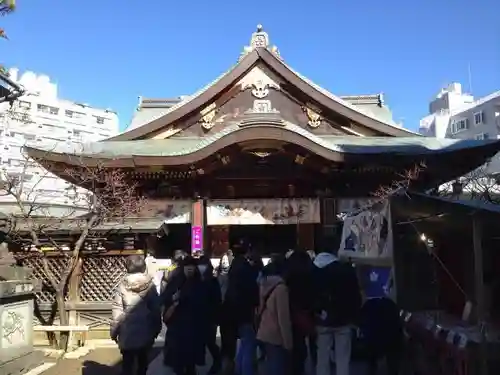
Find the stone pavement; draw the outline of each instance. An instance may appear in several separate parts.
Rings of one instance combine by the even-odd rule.
[[[171,369],[163,365],[163,354],[160,352],[150,363],[147,375],[175,375]],[[365,367],[360,363],[353,363],[351,367],[351,371],[350,375],[366,375]],[[198,375],[206,375],[211,365],[211,358],[207,351],[207,356],[206,361],[207,365],[202,368],[198,368]],[[312,375],[314,374],[311,362],[306,364],[306,375]],[[163,338],[161,337],[157,340],[156,345],[159,346],[163,343]]]
[[[120,375],[121,371],[121,354],[116,346],[105,345],[107,346],[96,347],[88,354],[80,358],[64,359],[59,360],[54,363],[46,363],[25,375]],[[161,336],[156,342],[150,357],[150,365],[148,371],[148,375],[174,375],[170,368],[164,366],[162,354],[163,339]],[[350,375],[366,375],[362,365],[358,363],[353,363]],[[211,363],[210,355],[207,352],[207,365],[203,368],[198,368],[198,375],[206,375]],[[307,375],[313,375],[312,366],[308,365]]]
[[[148,371],[148,375],[175,375],[170,368],[163,366],[163,360],[161,352],[150,364]],[[366,371],[364,371],[363,365],[358,363],[353,363],[351,367],[351,371],[350,375],[365,375]],[[210,366],[210,359],[208,354],[207,361],[207,365],[203,368],[198,368],[198,375],[206,375]],[[313,374],[311,366],[308,366],[306,374],[311,375]]]

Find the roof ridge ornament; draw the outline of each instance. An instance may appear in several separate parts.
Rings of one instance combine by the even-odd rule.
[[[241,60],[248,54],[254,50],[258,48],[266,48],[280,58],[280,54],[278,48],[275,46],[271,46],[269,37],[268,33],[263,30],[263,26],[261,24],[257,24],[257,29],[252,35],[249,45],[244,47],[243,51],[240,56],[239,60]]]

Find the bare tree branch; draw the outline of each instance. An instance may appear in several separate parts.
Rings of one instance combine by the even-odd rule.
[[[452,181],[439,187],[438,191],[438,195],[445,197],[475,200],[479,200],[500,205],[500,185],[499,176],[495,175],[491,173],[491,164],[487,163],[455,181]]]
[[[368,210],[373,206],[387,199],[389,199],[396,194],[405,193],[410,187],[412,182],[417,181],[420,175],[426,168],[426,163],[422,161],[411,168],[404,171],[396,177],[398,177],[389,185],[382,185],[375,191],[371,193],[372,198],[367,200],[366,204],[360,207],[357,207],[353,212],[342,212],[338,215],[340,220],[343,220],[346,216],[353,215],[363,211]]]
[[[102,225],[123,222],[124,218],[137,216],[146,203],[145,199],[137,194],[137,185],[129,179],[123,170],[109,169],[102,166],[89,167],[77,156],[73,157],[71,164],[58,171],[59,176],[68,181],[64,198],[67,203],[67,209],[55,215],[50,209],[55,199],[59,198],[45,192],[43,188],[54,183],[54,176],[47,171],[41,172],[38,164],[47,166],[47,162],[43,156],[37,160],[32,160],[26,154],[21,168],[14,173],[10,170],[3,169],[0,190],[0,195],[11,199],[16,209],[10,215],[15,225],[9,236],[12,241],[20,243],[30,254],[39,256],[44,273],[56,295],[60,324],[68,325],[68,315],[65,309],[65,296],[69,281],[78,263],[82,250],[88,246],[92,238],[102,238],[102,233],[97,228]],[[47,243],[61,254],[65,262],[58,275],[53,273],[44,245]],[[58,239],[54,234],[66,230],[77,234],[67,240]],[[38,174],[33,170],[38,168]]]

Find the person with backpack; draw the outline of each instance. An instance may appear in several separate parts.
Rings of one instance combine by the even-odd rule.
[[[318,253],[314,261],[314,308],[317,337],[317,354],[316,375],[331,375],[331,369],[330,355],[333,345],[335,346],[336,375],[348,375],[350,365],[352,329],[358,318],[362,301],[361,293],[355,269],[351,263],[341,262],[332,250]]]
[[[146,274],[146,263],[142,255],[130,255],[126,261],[126,274],[116,291],[112,307],[112,323],[110,327],[110,336],[118,345],[123,357],[123,371],[125,375],[133,374],[136,367],[135,375],[146,375],[148,366],[149,354],[156,338],[162,329],[161,312],[161,303],[156,288],[150,275]]]
[[[290,315],[289,295],[287,286],[283,277],[284,271],[284,262],[277,261],[264,268],[260,288],[260,302],[256,317],[257,339],[263,344],[265,353],[263,375],[284,375],[290,373],[290,356],[293,345],[292,323]]]

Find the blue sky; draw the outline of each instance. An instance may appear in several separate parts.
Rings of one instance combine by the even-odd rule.
[[[127,125],[140,95],[147,97],[171,97],[191,93],[210,82],[234,63],[258,23],[262,24],[288,64],[304,75],[338,95],[359,94],[384,92],[397,121],[402,119],[406,127],[416,130],[419,118],[426,114],[428,102],[444,84],[459,80],[468,88],[468,64],[471,66],[473,95],[482,96],[500,89],[500,30],[498,22],[500,4],[499,0],[421,0],[417,1],[373,0],[246,1],[212,0],[177,1],[151,0],[145,2],[109,0],[96,2],[68,0],[20,1],[18,13],[1,19],[10,41],[0,41],[2,64],[47,74],[59,84],[61,97],[119,111],[122,129]]]

